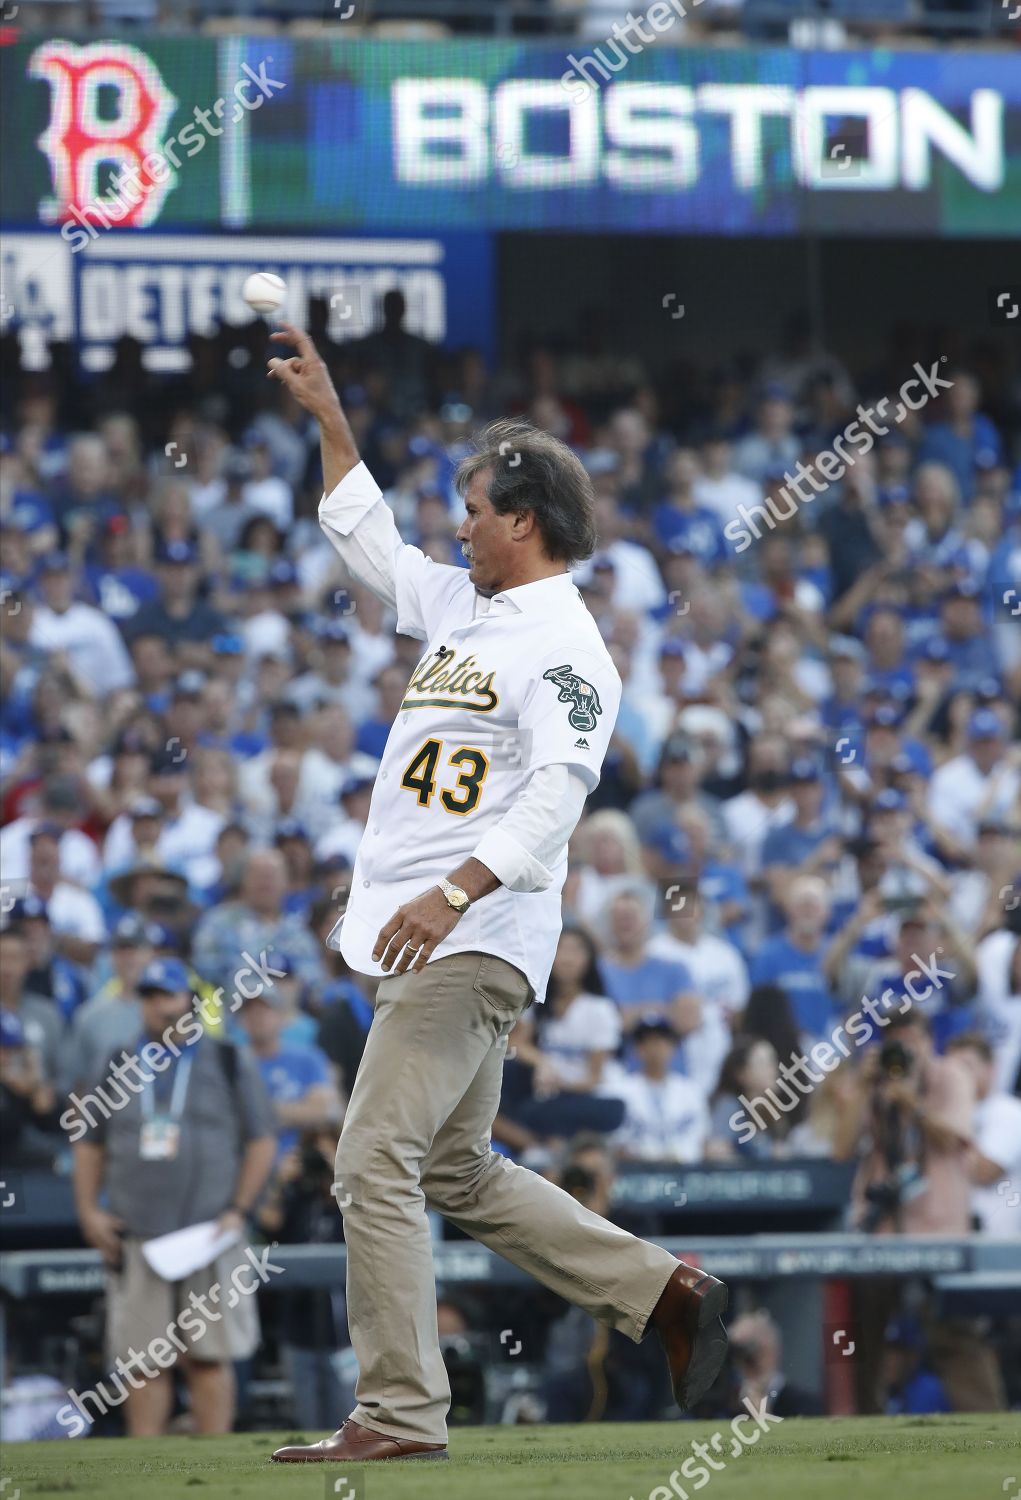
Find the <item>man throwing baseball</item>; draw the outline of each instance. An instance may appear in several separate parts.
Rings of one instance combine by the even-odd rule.
[[[337,1150],[335,1192],[345,1217],[349,1328],[359,1367],[356,1410],[331,1438],[274,1452],[279,1462],[446,1458],[449,1386],[439,1346],[427,1205],[564,1297],[637,1341],[654,1328],[664,1345],[677,1401],[686,1408],[713,1382],[726,1352],[724,1284],[609,1223],[548,1182],[491,1150],[490,1133],[499,1100],[507,1037],[526,1006],[543,998],[559,933],[568,841],[598,777],[620,702],[621,681],[567,569],[592,553],[596,541],[589,479],[575,454],[547,433],[511,422],[492,423],[456,475],[466,513],[457,535],[469,567],[441,566],[401,540],[391,513],[358,453],[326,368],[306,334],[287,325],[272,337],[298,349],[297,357],[270,360],[270,371],[319,422],[325,488],[319,521],[352,575],[397,613],[397,630],[421,640],[424,650],[387,741],[354,869],[349,906],[331,937],[354,970],[380,977],[372,1024]]]

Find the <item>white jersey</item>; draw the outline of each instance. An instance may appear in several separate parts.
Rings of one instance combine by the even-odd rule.
[[[330,939],[353,969],[372,976],[385,973],[371,955],[380,930],[403,902],[420,895],[473,854],[519,800],[532,774],[544,766],[563,765],[594,789],[616,717],[622,685],[592,617],[567,572],[507,590],[488,600],[477,593],[464,568],[438,564],[401,540],[378,488],[361,463],[319,505],[322,528],[355,576],[397,609],[397,630],[426,643],[387,741],[371,797],[366,829],[356,857],[348,906]],[[525,973],[538,999],[543,998],[561,928],[561,894],[567,867],[566,841],[549,868],[552,878],[543,889],[514,890],[503,885],[471,906],[431,958],[472,950],[502,957]]]

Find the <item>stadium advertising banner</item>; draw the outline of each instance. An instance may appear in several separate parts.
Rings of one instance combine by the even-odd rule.
[[[140,342],[147,369],[170,372],[189,368],[188,338],[213,336],[220,321],[237,327],[251,323],[256,316],[241,298],[243,282],[254,271],[274,271],[286,280],[289,296],[283,314],[308,327],[310,300],[321,299],[327,307],[327,334],[336,342],[364,337],[375,326],[382,294],[396,286],[405,294],[407,329],[436,343],[480,348],[488,358],[493,355],[491,235],[464,233],[422,238],[302,237],[114,231],[95,235],[76,252],[59,232],[5,232],[2,244],[2,323],[17,328],[25,368],[45,368],[49,340],[75,340],[84,370],[98,372],[110,366],[117,340],[127,336]]]
[[[1021,222],[1021,67],[1016,56],[954,49],[924,53],[646,48],[619,64],[610,49],[578,40],[573,50],[527,43],[346,41],[325,27],[322,41],[268,37],[19,42],[0,51],[5,107],[5,216],[23,228],[55,225],[74,250],[107,229],[101,218],[131,227],[361,231],[433,234],[459,228],[756,234],[1010,236]]]

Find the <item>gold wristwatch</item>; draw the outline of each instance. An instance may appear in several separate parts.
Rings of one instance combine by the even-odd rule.
[[[444,878],[438,881],[438,885],[444,895],[448,905],[460,915],[466,911],[471,903],[465,891]]]

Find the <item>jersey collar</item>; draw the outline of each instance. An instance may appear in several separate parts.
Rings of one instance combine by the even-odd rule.
[[[489,599],[476,592],[475,613],[477,617],[515,612],[521,613],[540,612],[553,608],[564,591],[569,588],[574,594],[578,592],[568,571],[501,591]]]

